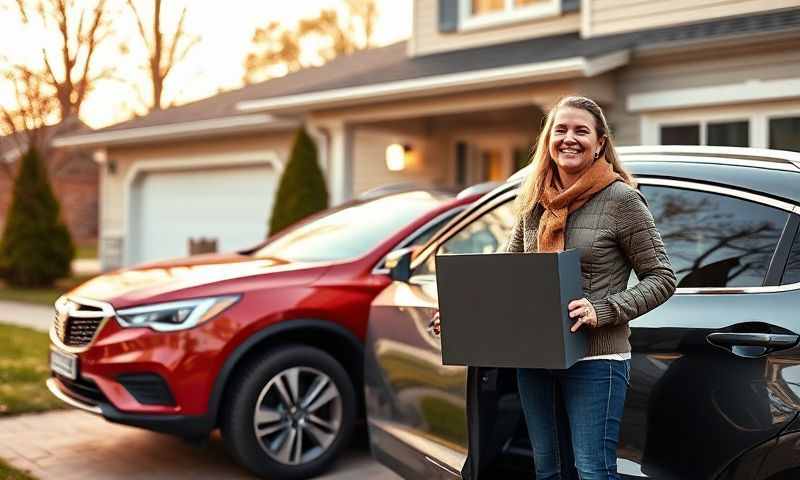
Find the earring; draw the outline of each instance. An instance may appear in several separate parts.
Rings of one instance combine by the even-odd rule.
[[[600,155],[600,154],[599,150],[598,152],[595,152],[593,156],[594,159],[598,159]]]

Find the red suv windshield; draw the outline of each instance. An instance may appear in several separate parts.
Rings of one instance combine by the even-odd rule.
[[[414,191],[380,198],[361,204],[338,210],[301,226],[281,236],[254,253],[254,257],[271,257],[297,262],[334,261],[356,258],[364,255],[384,240],[407,225],[416,218],[438,206],[443,200],[442,196],[422,191]]]

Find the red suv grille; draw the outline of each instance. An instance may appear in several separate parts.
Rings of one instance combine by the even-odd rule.
[[[57,306],[54,322],[54,326],[56,335],[66,346],[77,347],[82,347],[87,345],[91,342],[104,318],[106,317],[106,313],[99,307],[81,304],[71,300]]]

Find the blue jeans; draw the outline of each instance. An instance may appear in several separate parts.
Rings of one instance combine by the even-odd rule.
[[[517,369],[520,398],[533,450],[537,480],[550,480],[574,477],[573,461],[579,480],[619,480],[616,465],[616,454],[627,386],[630,380],[630,361],[604,360],[579,361],[567,370],[531,369]],[[556,387],[563,405],[557,405]],[[567,419],[563,419],[559,412],[565,412]],[[570,434],[569,438],[564,438],[568,428]]]

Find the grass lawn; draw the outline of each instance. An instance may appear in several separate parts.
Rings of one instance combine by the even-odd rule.
[[[54,286],[49,288],[15,288],[7,286],[0,281],[0,300],[14,301],[52,306],[57,298],[64,293],[93,277],[84,275],[83,277],[74,277],[58,280]]]
[[[89,244],[80,245],[76,246],[76,259],[94,259],[98,258],[98,252],[97,243]]]
[[[0,458],[0,480],[33,480],[35,478],[11,467],[4,462]]]
[[[50,375],[48,356],[49,352],[49,342],[47,334],[29,329],[0,323],[0,417],[9,415],[32,412],[40,412],[64,407],[63,403],[56,399],[46,388],[45,381]],[[0,474],[0,480],[5,479]]]

